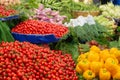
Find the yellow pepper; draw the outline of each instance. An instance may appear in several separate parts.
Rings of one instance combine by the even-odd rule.
[[[77,62],[78,62],[84,59],[87,59],[88,53],[83,53],[85,54],[80,54],[77,60]]]
[[[105,62],[105,64],[109,65],[118,64],[118,63],[115,59],[111,58],[107,58]]]
[[[90,67],[90,69],[97,75],[99,75],[99,70],[102,68],[103,64],[102,62],[91,62]]]
[[[83,76],[85,79],[86,80],[93,80],[94,77],[95,79],[95,73],[90,70],[86,70],[83,74]]]
[[[117,65],[119,62],[117,58],[116,58],[114,54],[110,54],[110,57],[108,58],[113,58],[115,61]]]
[[[77,59],[77,63],[78,62],[83,58],[80,57],[84,57],[84,54],[80,54]]]
[[[113,77],[114,80],[120,80],[120,71],[116,73]]]
[[[102,80],[110,80],[111,79],[111,75],[109,71],[108,72],[106,68],[101,68],[99,74],[99,79]]]
[[[81,74],[82,72],[81,68],[77,65],[79,64],[77,64],[75,69],[76,71],[77,72]]]
[[[115,54],[114,52],[114,54],[116,57],[119,63],[120,61],[120,50]]]
[[[92,46],[90,49],[90,51],[95,51],[93,52],[99,53],[100,52],[100,48],[96,46]]]
[[[115,71],[111,72],[112,77],[113,77],[118,73],[120,72],[120,66],[118,65],[114,65],[113,68],[114,70]],[[120,75],[119,74],[119,76],[120,76]]]
[[[92,51],[90,51],[88,57],[88,59],[90,62],[95,61],[99,61],[100,58],[98,53],[96,53]]]
[[[118,67],[118,66],[117,62],[112,58],[108,58],[105,62],[104,66],[105,66],[106,69],[110,71],[113,76],[117,71]]]
[[[119,50],[116,48],[111,48],[110,50],[110,54],[114,54],[116,57],[120,56]]]
[[[103,49],[105,50],[100,51],[100,58],[104,61],[108,58],[110,57],[109,50],[107,49]]]
[[[90,62],[86,59],[82,60],[78,63],[78,65],[82,70],[83,71],[87,70],[88,69],[89,69]]]
[[[120,64],[120,56],[118,56],[117,59]]]

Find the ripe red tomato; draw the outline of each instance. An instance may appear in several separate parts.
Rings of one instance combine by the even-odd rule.
[[[57,38],[58,36],[58,38],[63,36],[68,32],[68,28],[64,26],[54,24],[46,22],[44,22],[36,20],[27,20],[23,22],[22,22],[16,26],[16,27],[12,29],[12,32],[14,32],[26,34],[43,34],[41,35],[48,34],[54,34]]]
[[[70,54],[62,54],[62,51],[49,50],[51,49],[47,47],[48,48],[37,46],[37,45],[26,42],[20,42],[16,41],[14,42],[9,43],[7,42],[2,42],[0,45],[0,76],[0,80],[77,80],[78,78],[74,69],[75,68],[75,64]]]

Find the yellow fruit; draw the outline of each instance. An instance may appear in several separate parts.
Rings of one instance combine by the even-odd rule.
[[[99,79],[102,80],[110,80],[111,79],[111,75],[109,71],[105,68],[101,68],[99,74]]]
[[[95,79],[95,73],[90,70],[86,70],[83,74],[83,76],[85,79],[86,80],[93,80],[94,77]]]
[[[103,65],[102,62],[91,62],[90,67],[90,68],[97,76],[99,73],[100,68],[101,69]]]
[[[77,64],[75,69],[76,71],[77,72],[81,74],[82,72],[81,68],[80,68]]]
[[[81,69],[83,71],[87,70],[88,69],[89,69],[90,62],[86,59],[82,60],[78,63],[78,65]]]
[[[99,61],[99,54],[92,51],[90,51],[88,57],[88,59],[90,62],[95,61]]]
[[[96,46],[92,46],[90,49],[90,51],[95,51],[93,52],[99,53],[100,52],[100,48]]]

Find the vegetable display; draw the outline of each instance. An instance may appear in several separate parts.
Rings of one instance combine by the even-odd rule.
[[[113,35],[115,30],[117,27],[117,25],[116,25],[114,20],[111,20],[107,18],[102,15],[94,17],[95,21],[107,28],[109,32]]]
[[[48,48],[40,47],[36,45],[26,42],[20,42],[17,41],[9,43],[7,42],[2,42],[0,45],[0,79],[3,80],[37,80],[71,80],[78,80],[78,78],[74,69],[75,65],[74,61],[73,60],[71,55],[67,54],[62,54],[62,52],[60,51],[51,50]]]
[[[60,12],[58,11],[51,10],[51,8],[44,8],[44,6],[42,3],[38,9],[36,9],[36,14],[35,12],[36,15],[32,17],[41,21],[45,21],[56,24],[62,24],[64,19],[66,18],[66,16],[62,16],[58,13]]]
[[[16,10],[10,9],[5,8],[5,6],[1,6],[0,4],[0,17],[5,17],[16,14],[18,12]]]
[[[53,34],[57,37],[59,38],[63,36],[68,32],[68,28],[61,25],[54,24],[50,23],[37,20],[27,20],[23,22],[22,22],[16,26],[16,27],[12,29],[12,32],[20,33],[25,34],[41,34],[42,35]]]
[[[96,4],[92,4],[97,1],[93,0],[93,2],[93,3],[86,3],[87,2],[92,2],[92,0],[79,0],[77,3],[73,0],[0,0],[0,80],[120,80],[120,25],[119,27],[120,21],[120,6],[114,5],[111,3],[104,5]]]
[[[107,34],[111,34],[109,33],[107,28],[97,23],[95,24],[91,24],[93,25],[86,24],[82,26],[78,26],[74,28],[75,32],[76,33],[78,38],[83,41],[87,41],[96,40],[99,38],[99,39],[104,38],[107,36],[110,36]]]
[[[112,20],[110,20],[106,18],[102,15],[94,17],[95,21],[96,21],[102,25],[106,27],[111,28],[113,29],[117,27],[115,24],[116,23]]]
[[[120,13],[119,15],[120,11],[120,6],[116,6],[118,5],[114,6],[114,4],[110,3],[109,3],[105,5],[102,5],[99,7],[102,12],[102,16],[103,15],[107,17],[114,18],[120,18]]]
[[[118,75],[119,75],[120,71],[120,64],[119,66],[120,60],[120,50],[119,50],[116,48],[106,49],[102,49],[102,50],[99,48],[95,46],[92,46],[90,49],[90,51],[83,54],[80,54],[80,55],[77,60],[78,62],[76,66],[76,71],[80,74],[78,75],[83,74],[83,76],[86,80],[90,80],[95,78],[98,77],[99,79],[100,80],[109,80],[114,79],[112,80],[116,79],[119,80],[120,78]]]

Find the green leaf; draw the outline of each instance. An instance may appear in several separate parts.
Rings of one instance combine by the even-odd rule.
[[[109,43],[109,47],[111,48],[114,47],[118,48],[118,42],[117,41],[113,41]]]
[[[78,76],[78,80],[85,80],[83,76],[83,74],[77,74]]]
[[[14,41],[14,39],[10,32],[10,30],[8,26],[7,27],[7,23],[6,25],[5,22],[0,21],[0,43],[2,41],[9,42]]]
[[[88,52],[90,48],[88,44],[80,44],[79,42],[79,48],[81,48],[81,52]]]
[[[73,29],[75,29],[75,33],[77,36],[75,37],[79,37],[78,38],[82,40],[80,41],[87,41],[96,40],[100,40],[105,39],[103,40],[107,39],[105,38],[109,36],[109,32],[107,31],[108,29],[101,25],[97,23],[93,25],[90,25],[86,24],[82,26],[78,26]]]
[[[76,61],[79,55],[78,46],[78,44],[74,42],[68,43],[70,42],[62,42],[60,43],[55,46],[55,49],[60,50],[61,50],[66,53],[70,53],[71,54],[73,59]]]

